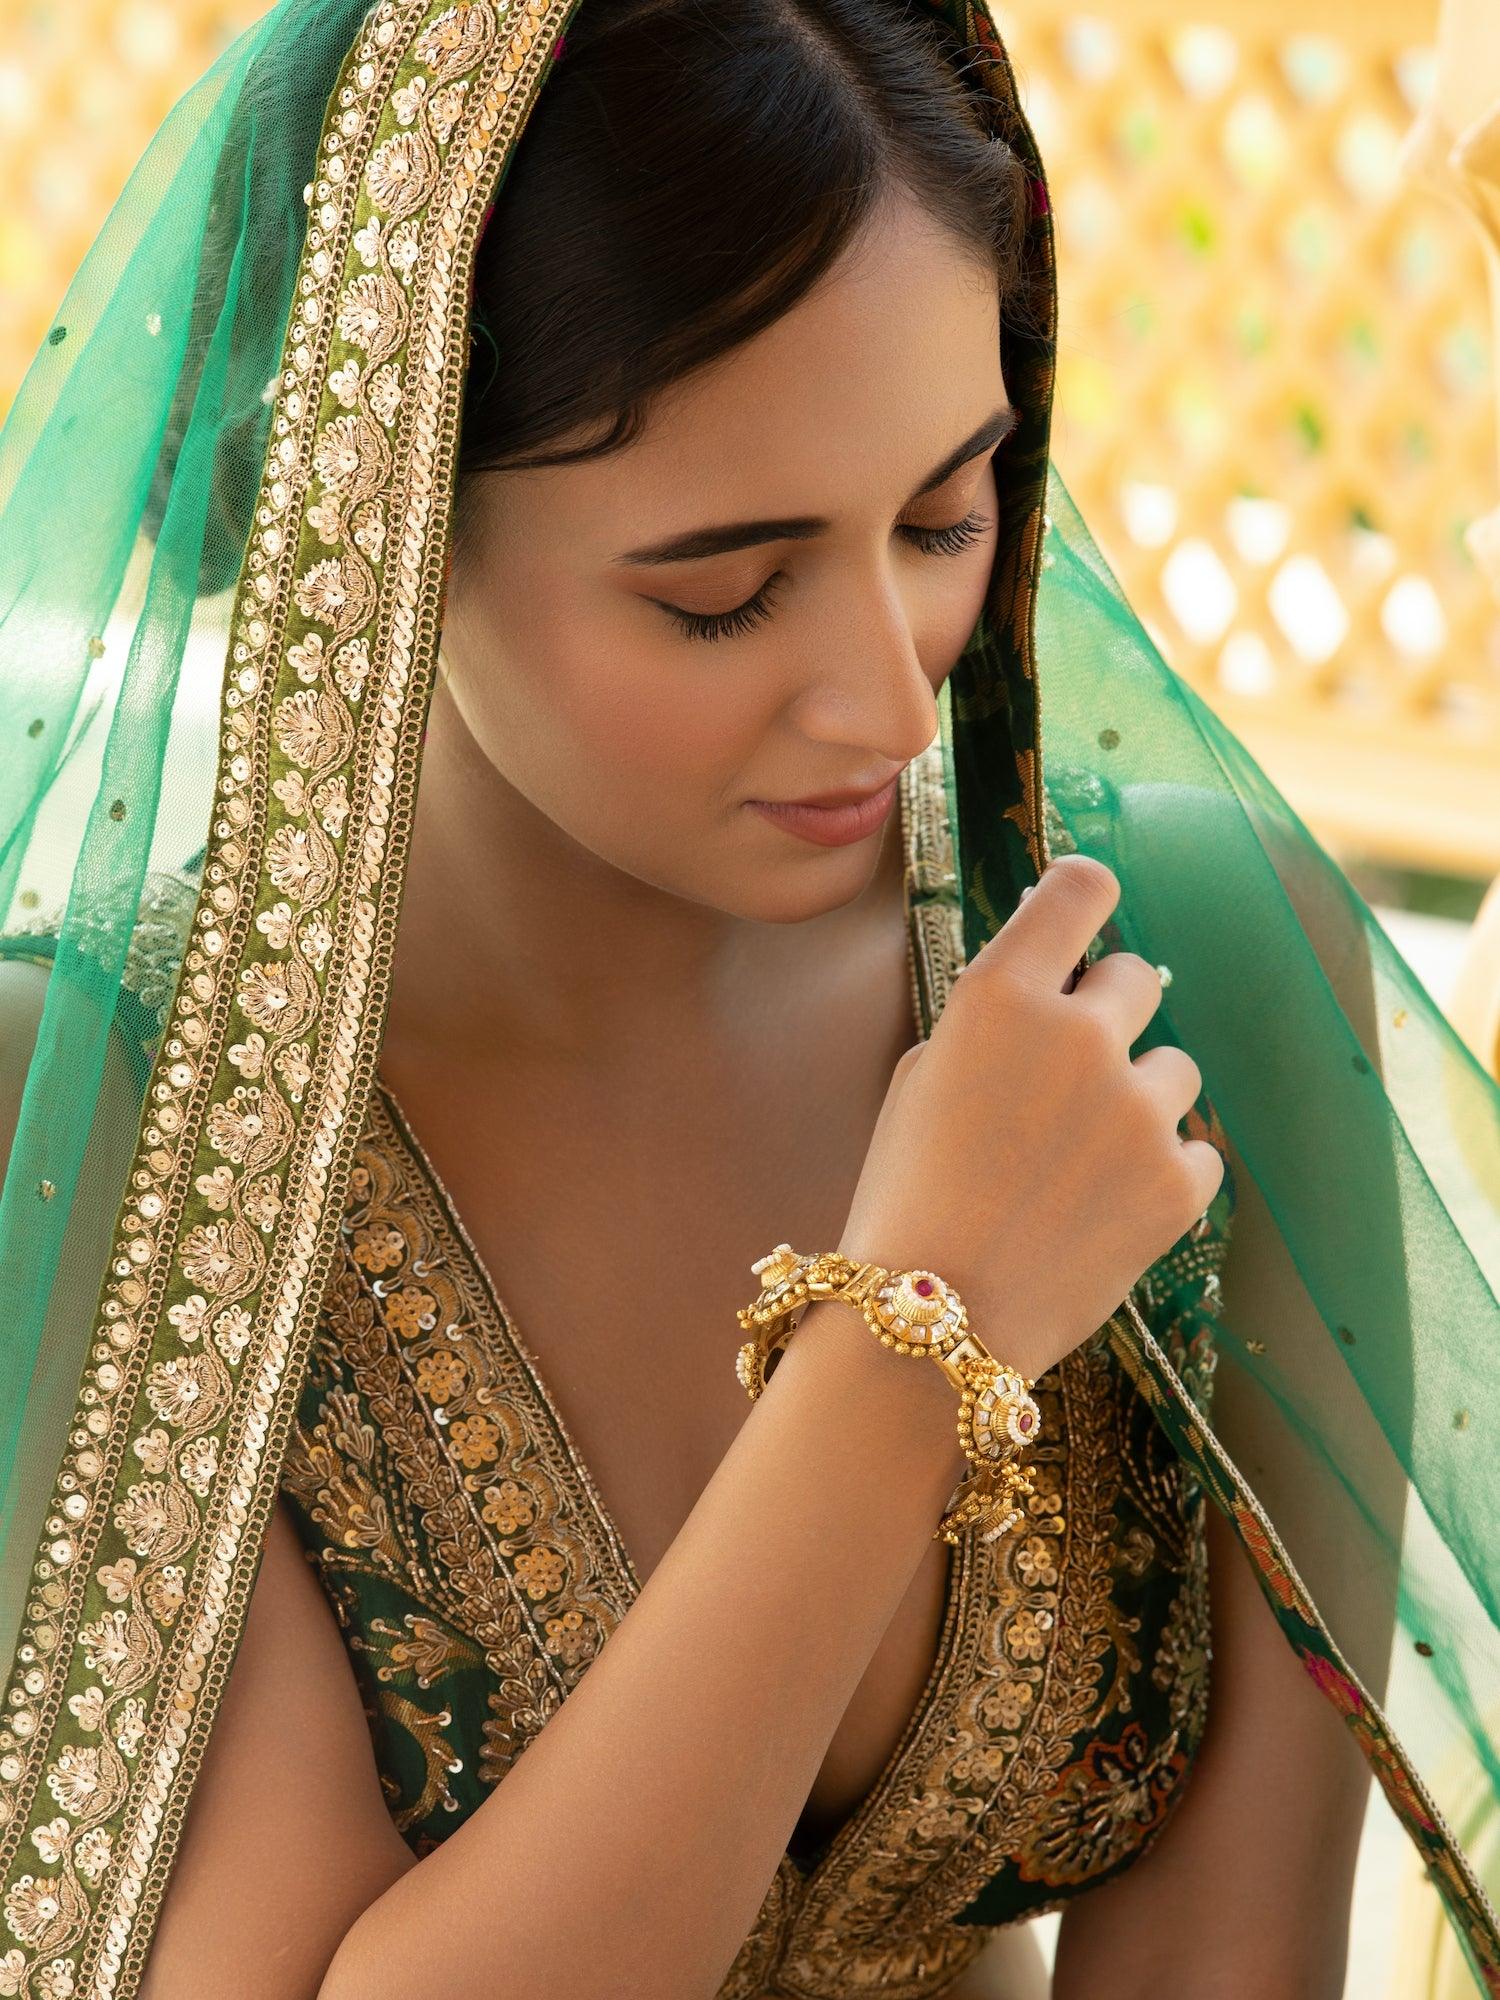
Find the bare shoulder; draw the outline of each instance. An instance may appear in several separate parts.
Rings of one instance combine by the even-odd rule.
[[[363,1911],[417,1861],[393,1825],[382,1797],[366,1718],[338,1626],[283,1502],[273,1512],[246,1624],[199,1775],[141,1987],[141,2000],[193,2000],[210,1989],[218,2000],[303,2000],[315,1995],[344,1935]]]
[[[43,1011],[50,972],[49,966],[24,958],[0,957],[0,1173],[9,1157],[19,1117],[21,1098]]]
[[[41,1018],[51,969],[50,965],[35,958],[0,955],[0,1074],[8,1086],[14,1081],[23,1081]]]

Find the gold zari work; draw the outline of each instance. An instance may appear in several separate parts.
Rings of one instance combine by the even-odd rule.
[[[1181,1464],[1103,1343],[1091,1342],[1037,1384],[1043,1419],[1028,1525],[996,1546],[968,1537],[952,1552],[940,1650],[902,1740],[874,1788],[819,1856],[783,1859],[721,2000],[756,2000],[765,1990],[832,2000],[865,1989],[887,1996],[937,1995],[979,1951],[991,1927],[951,1921],[986,1881],[1013,1865],[1017,1914],[1055,1905],[1143,1849],[1178,1796],[1207,1714],[1208,1608],[1201,1502]],[[622,1543],[528,1351],[394,1097],[378,1086],[356,1159],[340,1246],[283,1475],[283,1490],[340,1624],[367,1707],[384,1790],[394,1821],[416,1853],[425,1854],[479,1805],[572,1689],[630,1606],[638,1587]],[[902,779],[902,812],[917,987],[939,1010],[961,959],[938,745]],[[1222,1237],[1198,1245],[1205,1279]]]

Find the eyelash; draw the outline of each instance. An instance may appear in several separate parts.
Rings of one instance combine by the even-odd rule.
[[[773,592],[781,573],[777,572],[743,605],[723,614],[697,614],[669,606],[663,607],[690,638],[714,640],[740,635],[758,625],[768,613]],[[937,530],[904,525],[900,531],[912,537],[921,553],[954,555],[971,546],[991,525],[988,519],[974,510],[960,522]]]

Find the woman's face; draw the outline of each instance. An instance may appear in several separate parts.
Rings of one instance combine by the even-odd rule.
[[[991,455],[1011,423],[1000,360],[995,277],[903,194],[889,196],[823,284],[771,327],[660,396],[637,443],[593,462],[481,476],[464,498],[475,509],[450,581],[443,640],[448,694],[498,777],[560,832],[614,867],[680,897],[763,922],[798,922],[850,902],[870,881],[882,848],[881,828],[845,845],[815,845],[749,804],[880,787],[935,736],[938,692],[972,632],[984,598],[995,546],[996,494]],[[730,524],[763,524],[714,539],[712,551],[670,558],[659,545]]]

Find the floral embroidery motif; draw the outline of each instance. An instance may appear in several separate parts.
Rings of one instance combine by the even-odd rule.
[[[365,1102],[378,1019],[368,1005],[399,899],[405,836],[392,802],[412,780],[421,749],[414,649],[427,645],[442,578],[441,515],[408,502],[442,487],[459,382],[410,366],[466,300],[451,280],[479,222],[478,171],[490,146],[498,162],[523,125],[569,0],[375,1],[340,66],[308,191],[309,217],[270,422],[271,438],[233,609],[213,826],[200,877],[161,905],[169,973],[152,983],[148,908],[122,990],[147,993],[125,1025],[132,1068],[146,1074],[140,1138],[65,1460],[43,1527],[0,1736],[0,1917],[21,1949],[0,1954],[0,1985],[25,1996],[128,1995],[140,1975],[201,1749],[254,1580],[259,1543],[235,1494],[266,1495],[267,1412],[296,1397],[320,1300],[305,1285],[339,1221],[334,1203],[359,1131],[344,1107]],[[439,263],[419,284],[420,254],[430,244]]]
[[[1030,1532],[997,1550],[972,1543],[954,1553],[945,1641],[897,1756],[847,1824],[810,1866],[784,1856],[756,1926],[723,1985],[722,2000],[760,2000],[761,1994],[934,1993],[978,1952],[991,1925],[1062,1900],[1145,1851],[1179,1794],[1207,1714],[1207,1579],[1199,1497],[1146,1405],[1097,1339],[1037,1385],[1046,1423]],[[395,1823],[418,1855],[429,1852],[487,1796],[578,1680],[633,1600],[634,1582],[598,1494],[398,1108],[377,1089],[351,1178],[340,1251],[283,1471],[282,1492],[338,1615],[370,1720],[380,1777]],[[902,795],[914,995],[940,1009],[961,961],[939,744],[912,764]],[[1160,1319],[1182,1350],[1211,1259],[1205,1238],[1188,1273],[1159,1269]],[[954,1921],[982,1891],[983,1916]]]
[[[479,1783],[494,1783],[577,1680],[620,1612],[625,1560],[535,1381],[496,1386],[477,1339],[442,1413],[471,1396],[498,1426],[494,1459],[464,1467],[405,1358],[447,1336],[451,1275],[414,1256],[400,1307],[376,1290],[375,1260],[401,1270],[408,1249],[378,1224],[315,1296],[309,1285],[351,1211],[379,1209],[381,1145],[365,1143],[378,1021],[368,1002],[388,971],[423,712],[446,561],[442,504],[461,387],[453,372],[409,366],[462,332],[468,254],[573,0],[374,0],[341,67],[319,143],[261,487],[235,598],[211,833],[199,879],[154,878],[120,992],[126,1053],[145,1090],[140,1140],[68,1444],[44,1521],[0,1726],[1,1987],[31,2000],[128,2000],[139,1982],[201,1752],[253,1586],[259,1547],[235,1493],[267,1496],[266,1436],[303,1394],[314,1339],[333,1373],[284,1474],[314,1494],[327,1589],[356,1662],[372,1663],[381,1776],[402,1829],[417,1842],[475,1803],[470,1761],[443,1734],[478,1745]],[[1152,1411],[1182,1456],[1181,1504],[1191,1515],[1195,1477],[1219,1503],[1254,1500],[1195,1411],[1211,1373],[1211,1239],[1155,1266],[1108,1336],[1064,1364],[1048,1390],[1068,1406],[1035,1498],[1037,1537],[1060,1536],[1058,1562],[987,1575],[994,1606],[972,1561],[954,1560],[943,1655],[886,1776],[809,1876],[784,1857],[724,1992],[756,2000],[773,1977],[808,1997],[875,1985],[891,2000],[934,1991],[972,1957],[997,1909],[980,1888],[994,1856],[1044,1855],[1045,1843],[989,1815],[1032,1808],[1095,1743],[1116,1746],[1110,1777],[1126,1825],[1151,1753],[1125,1732],[1156,1691],[1189,1738],[1202,1702],[1193,1560],[1177,1583],[1158,1530],[1173,1508],[1126,1426],[1103,1424],[1107,1479],[1077,1481],[1091,1412]],[[1045,495],[1052,355],[1042,323],[1006,354],[1020,422],[981,640],[950,684],[964,732],[954,811],[975,821],[958,916],[916,894],[913,990],[972,920],[992,927],[1046,849],[1031,634]],[[1500,1944],[1485,1895],[1373,1704],[1364,1696],[1348,1718],[1498,1995]],[[936,0],[1007,137],[1035,164],[1000,41],[978,0]],[[1331,1636],[1272,1593],[1291,1644],[1343,1674]],[[411,1693],[456,1686],[473,1674],[477,1732]],[[841,1897],[848,1951],[837,1970],[820,1964],[815,1934]],[[1039,280],[1051,284],[1050,231],[1039,201],[1028,242]],[[408,1598],[391,1617],[362,1601],[372,1578]],[[979,1705],[952,1722],[954,1693],[988,1677]],[[1020,1866],[997,1877],[1000,1913],[1014,1897]],[[197,1516],[175,1549],[177,1507]]]

